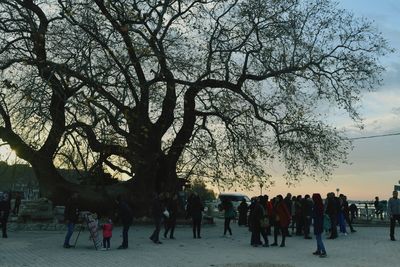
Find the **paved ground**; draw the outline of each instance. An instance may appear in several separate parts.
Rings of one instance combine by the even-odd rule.
[[[154,245],[148,238],[152,231],[152,226],[132,226],[129,235],[130,247],[126,250],[116,250],[121,241],[121,228],[115,228],[111,242],[112,249],[108,251],[96,251],[89,240],[87,230],[80,235],[76,249],[65,249],[61,247],[65,233],[61,232],[40,231],[34,232],[9,232],[9,239],[0,239],[0,267],[17,266],[118,266],[136,266],[140,267],[157,266],[169,267],[182,266],[223,266],[227,264],[234,264],[228,266],[254,266],[266,267],[272,264],[287,264],[291,266],[333,266],[337,267],[342,266],[368,267],[377,266],[399,266],[399,257],[400,241],[394,242],[388,240],[388,227],[359,227],[357,233],[341,237],[335,240],[324,240],[329,257],[323,259],[316,257],[311,254],[315,249],[315,240],[305,240],[300,237],[294,237],[288,238],[286,248],[273,247],[265,248],[254,248],[249,245],[250,235],[246,228],[233,227],[233,237],[225,238],[221,237],[223,223],[218,221],[216,226],[206,226],[203,230],[202,239],[192,239],[191,229],[186,226],[179,227],[176,231],[176,240],[164,240],[162,245]],[[260,263],[255,265],[249,263]]]

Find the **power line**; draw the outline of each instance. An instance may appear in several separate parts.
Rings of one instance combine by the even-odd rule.
[[[379,135],[367,136],[362,137],[348,138],[351,140],[369,139],[373,138],[386,137],[391,136],[395,136],[400,135],[400,133],[394,133],[390,134],[383,134]]]

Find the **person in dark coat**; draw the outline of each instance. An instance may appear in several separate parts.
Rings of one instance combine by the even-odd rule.
[[[224,231],[223,235],[226,236],[226,234],[228,231],[230,235],[232,235],[232,231],[230,227],[230,221],[235,218],[235,212],[232,201],[230,199],[226,198],[224,198],[220,206],[220,210],[223,211],[224,211]]]
[[[313,204],[311,199],[310,196],[311,195],[306,194],[304,198],[302,200],[302,210],[303,222],[303,226],[304,238],[307,239],[312,239],[310,236],[310,228],[312,217]]]
[[[166,208],[169,214],[169,216],[165,218],[165,227],[164,236],[166,239],[168,234],[170,230],[170,233],[169,238],[171,239],[175,239],[174,234],[175,229],[179,203],[178,202],[178,198],[177,194],[175,194],[171,197],[167,196],[169,197],[166,200]]]
[[[238,207],[239,218],[238,223],[239,226],[243,226],[241,225],[247,226],[247,221],[248,211],[249,209],[248,204],[247,204],[245,199],[243,199]]]
[[[265,247],[269,247],[268,232],[269,223],[268,210],[268,196],[266,195],[262,196],[258,196],[260,197],[258,198],[262,211],[261,219],[260,220],[260,233],[264,240],[264,242],[263,246]],[[261,222],[262,220],[263,222],[262,224]]]
[[[304,226],[304,219],[302,203],[303,199],[301,195],[298,195],[296,199],[295,206],[295,211],[296,229],[296,234],[297,236],[301,236],[303,234]]]
[[[14,215],[18,215],[19,211],[19,208],[21,204],[21,200],[22,198],[20,193],[18,191],[15,196],[15,200],[14,207],[13,211]]]
[[[262,243],[260,237],[261,230],[260,221],[262,217],[262,208],[258,198],[252,198],[251,201],[250,208],[249,206],[250,211],[248,223],[250,232],[251,232],[251,246],[256,247],[263,244]]]
[[[201,233],[201,228],[202,214],[204,207],[199,196],[195,193],[194,193],[189,197],[188,201],[187,210],[187,216],[192,218],[192,224],[193,238],[201,238],[200,231]]]
[[[8,238],[7,231],[7,224],[9,215],[11,208],[11,196],[10,192],[3,192],[0,196],[0,221],[2,229],[2,238]]]
[[[71,196],[67,201],[64,212],[64,219],[67,225],[67,234],[66,234],[63,247],[65,248],[69,248],[74,247],[69,244],[69,242],[74,230],[75,225],[78,221],[79,214],[78,203],[79,194],[75,192],[71,194]]]
[[[155,227],[155,229],[150,237],[150,241],[151,240],[156,244],[162,244],[162,243],[159,239],[159,234],[163,220],[163,213],[165,209],[165,204],[162,202],[161,195],[157,195],[155,194],[153,198],[152,207],[152,214]]]
[[[317,246],[317,250],[312,254],[322,257],[326,257],[327,256],[325,247],[322,241],[322,234],[324,230],[323,227],[324,210],[324,206],[322,200],[321,195],[317,193],[312,194],[313,206],[313,211],[314,229],[314,233],[316,237]]]
[[[288,234],[288,227],[290,223],[290,214],[285,203],[284,203],[282,195],[278,195],[275,199],[274,210],[274,218],[275,216],[274,225],[274,243],[270,245],[273,246],[277,246],[277,237],[279,232],[281,232],[282,238],[281,244],[280,247],[285,247],[285,243],[286,237]]]
[[[117,248],[120,249],[127,249],[128,247],[128,232],[131,225],[133,221],[133,214],[132,210],[122,197],[123,196],[118,196],[117,200],[118,208],[118,215],[123,227],[122,234],[122,244]]]
[[[356,231],[353,226],[350,217],[350,210],[349,205],[347,200],[347,196],[343,195],[343,207],[344,217],[346,222],[349,226],[350,229],[352,233],[356,232]]]
[[[331,233],[329,239],[334,239],[338,237],[337,228],[337,219],[338,209],[337,204],[335,198],[335,196],[333,192],[331,192],[327,194],[326,205],[326,209],[325,213],[329,216],[331,223],[331,227],[330,231]]]

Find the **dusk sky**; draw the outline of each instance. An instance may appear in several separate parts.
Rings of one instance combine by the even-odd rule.
[[[328,119],[336,124],[338,128],[345,129],[346,135],[352,138],[399,133],[399,135],[354,140],[354,148],[349,157],[351,165],[344,165],[336,170],[331,180],[327,182],[316,182],[310,179],[306,179],[294,187],[289,188],[285,185],[285,181],[279,178],[279,174],[273,175],[276,180],[276,185],[265,192],[272,196],[289,192],[297,195],[316,192],[326,193],[332,191],[336,192],[337,187],[350,199],[357,200],[372,200],[376,195],[383,199],[388,199],[391,195],[394,184],[398,184],[400,177],[400,27],[400,2],[396,0],[340,0],[339,6],[351,11],[357,16],[367,18],[373,21],[378,29],[396,51],[381,60],[386,69],[383,77],[384,83],[382,87],[377,87],[375,92],[370,92],[363,95],[361,114],[364,120],[365,130],[358,129],[345,115],[338,112]],[[261,189],[255,189],[252,193],[259,193]]]

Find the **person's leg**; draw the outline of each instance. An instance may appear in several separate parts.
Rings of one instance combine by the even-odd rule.
[[[129,225],[123,225],[123,234],[122,232],[123,237],[122,248],[128,248],[128,235]]]
[[[193,238],[197,238],[196,231],[197,233],[197,229],[196,229],[197,227],[196,220],[194,217],[192,220],[192,224]]]
[[[64,243],[64,247],[70,247],[70,246],[69,242],[74,230],[74,223],[71,223],[71,222],[67,224],[67,233],[65,237]]]
[[[317,245],[317,252],[323,253],[327,253],[326,252],[322,239],[322,234],[318,234],[316,235]]]
[[[281,232],[282,238],[280,247],[285,247],[285,242],[288,230],[288,228],[286,227],[281,227]]]
[[[232,231],[230,227],[231,218],[228,218],[228,230],[230,235],[232,235]]]
[[[391,240],[395,240],[394,235],[394,231],[396,220],[395,216],[392,216],[390,219],[390,238]]]
[[[201,218],[199,218],[197,224],[197,237],[200,238],[201,238],[200,231],[201,233]]]
[[[177,218],[173,217],[170,222],[171,222],[170,227],[170,239],[174,239],[174,233],[176,225],[176,219]]]
[[[106,248],[106,239],[107,238],[103,237],[103,248]]]
[[[279,226],[275,224],[274,227],[274,240],[273,244],[270,245],[273,246],[277,246],[277,242],[278,230],[279,232],[278,227]]]
[[[1,226],[2,230],[2,236],[3,238],[7,238],[8,237],[7,234],[7,223],[8,217],[7,219],[5,214],[4,213],[2,217],[0,213]]]
[[[224,218],[224,230],[223,234],[225,237],[228,227],[228,218]]]
[[[107,245],[107,249],[110,249],[110,238],[109,236],[106,240]]]
[[[164,224],[164,238],[167,238],[168,233],[170,229],[170,219],[165,219]]]
[[[267,233],[266,228],[261,228],[261,234],[264,240],[264,247],[268,247],[269,246],[269,242]]]

